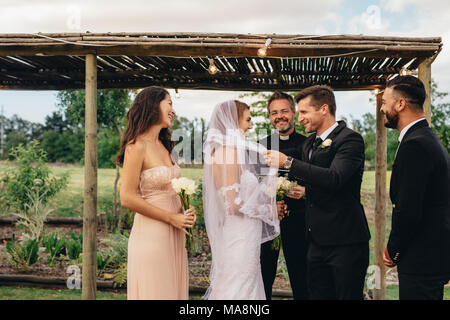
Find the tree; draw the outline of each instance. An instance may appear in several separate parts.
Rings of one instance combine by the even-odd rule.
[[[131,97],[134,91],[125,89],[113,89],[109,90],[97,90],[97,120],[99,132],[98,154],[99,165],[116,166],[116,177],[114,183],[113,206],[114,226],[118,223],[117,196],[117,187],[120,174],[119,166],[112,161],[119,151],[125,117],[131,102]],[[68,121],[74,126],[84,129],[85,117],[85,91],[77,90],[79,91],[60,91],[57,96],[59,101],[58,105]],[[112,130],[106,130],[112,128],[116,130],[115,138]],[[108,138],[115,142],[111,143]]]
[[[431,115],[432,129],[437,135],[444,146],[447,150],[447,152],[450,152],[450,102],[443,102],[444,99],[448,97],[449,92],[439,92],[437,87],[438,87],[436,82],[432,80],[431,92],[432,104]]]

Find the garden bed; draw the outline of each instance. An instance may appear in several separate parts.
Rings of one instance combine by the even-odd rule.
[[[43,287],[66,286],[66,280],[71,275],[67,273],[67,268],[72,264],[66,256],[62,256],[56,260],[54,267],[49,267],[47,261],[48,253],[44,252],[44,248],[40,247],[39,257],[36,263],[30,266],[29,271],[20,271],[12,267],[7,258],[5,247],[5,243],[0,241],[0,285],[16,285],[22,282],[29,285],[34,285]],[[208,245],[207,235],[203,232],[200,236],[203,244],[197,254],[189,256],[190,287],[191,291],[198,293],[204,292],[209,284],[209,274],[211,257]],[[82,218],[66,218],[60,217],[57,222],[53,218],[48,218],[45,229],[46,234],[56,232],[68,239],[72,231],[79,235],[82,231]],[[20,239],[21,232],[13,223],[15,219],[11,217],[2,217],[0,223],[0,240],[4,240],[9,241],[14,235]],[[100,272],[97,278],[97,283],[100,289],[120,289],[120,287],[114,280],[114,273],[115,269],[107,268]],[[291,296],[291,291],[289,283],[281,273],[275,278],[274,289],[274,294],[282,297]],[[97,249],[105,249],[108,247],[100,241],[109,237],[110,235],[106,230],[105,226],[101,218],[97,230]],[[126,285],[122,285],[122,290],[125,290]]]

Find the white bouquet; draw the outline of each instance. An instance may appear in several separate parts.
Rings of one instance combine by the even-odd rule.
[[[171,180],[172,187],[175,191],[181,198],[183,204],[184,212],[189,209],[189,197],[195,193],[197,189],[197,185],[193,180],[183,177],[179,178],[175,178]],[[191,229],[188,229],[189,236],[186,240],[186,247],[189,251],[192,246],[192,233]]]
[[[292,188],[298,186],[297,182],[288,180],[287,175],[286,176],[282,176],[278,177],[277,183],[276,198],[277,201],[280,201],[284,200],[285,196],[290,192]],[[273,240],[273,244],[272,246],[274,250],[279,250],[281,245],[281,239],[280,235]],[[289,216],[289,211],[288,214]]]
[[[298,186],[297,182],[288,180],[286,176],[281,176],[279,177],[278,178],[277,184],[276,199],[278,201],[282,201],[286,195],[290,192],[292,188]]]

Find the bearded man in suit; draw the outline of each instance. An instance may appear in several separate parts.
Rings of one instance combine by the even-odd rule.
[[[423,83],[413,76],[398,76],[388,82],[383,94],[381,111],[385,116],[385,127],[400,130],[399,142],[392,170],[390,185],[390,196],[392,203],[392,227],[388,243],[383,255],[384,264],[389,267],[397,266],[399,278],[399,300],[443,300],[444,285],[450,280],[450,161],[447,151],[429,126],[423,112],[423,104],[426,97],[426,92]]]
[[[369,244],[370,234],[363,207],[360,201],[360,191],[364,166],[364,141],[360,134],[348,128],[344,121],[335,122],[336,103],[333,91],[330,87],[318,85],[304,89],[295,98],[298,105],[299,116],[298,121],[304,124],[306,131],[312,133],[303,144],[302,160],[289,157],[282,153],[272,150],[266,151],[265,156],[269,166],[288,169],[290,174],[306,184],[306,220],[308,245],[307,262],[307,280],[310,299],[319,299],[362,300],[365,277],[369,261]]]

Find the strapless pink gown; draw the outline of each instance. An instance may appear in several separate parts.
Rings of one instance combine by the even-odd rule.
[[[187,253],[185,246],[185,234],[181,231],[166,223],[136,213],[128,244],[128,265],[127,296],[128,300],[171,300],[188,299],[189,281]],[[158,207],[174,214],[182,211],[181,200],[171,186],[171,179],[181,177],[181,169],[176,165],[172,167],[160,166],[145,170],[141,173],[140,182],[140,193],[143,199],[154,206]]]

